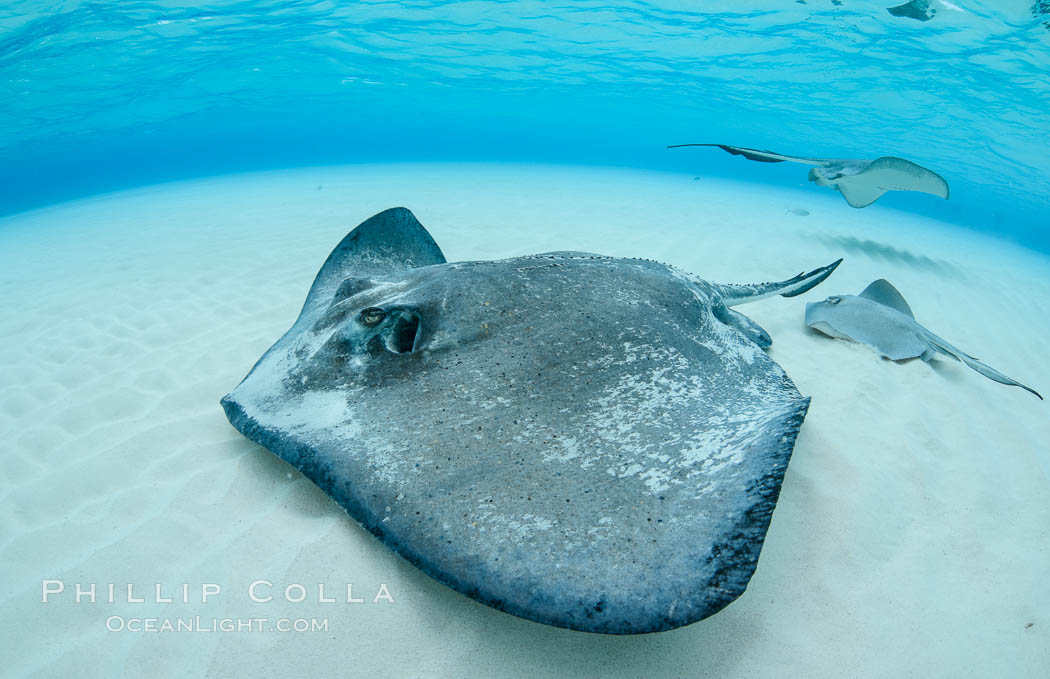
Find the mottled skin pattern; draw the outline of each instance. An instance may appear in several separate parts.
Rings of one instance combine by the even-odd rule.
[[[537,621],[579,630],[623,634],[659,631],[694,622],[719,610],[743,592],[754,569],[807,403],[780,367],[738,329],[715,286],[659,263],[561,252],[497,261],[446,263],[436,248],[409,242],[406,249],[437,263],[392,271],[394,254],[374,256],[391,219],[411,241],[410,212],[377,215],[358,245],[325,264],[343,272],[332,276],[322,270],[299,320],[222,403],[236,428],[293,464],[387,545],[436,579],[490,606]]]

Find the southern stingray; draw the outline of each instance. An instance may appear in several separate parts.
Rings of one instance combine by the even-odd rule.
[[[927,362],[940,353],[962,362],[977,372],[999,383],[1020,387],[1043,399],[1036,391],[1006,376],[953,346],[918,323],[909,306],[897,289],[883,278],[873,282],[858,295],[833,295],[821,302],[807,303],[805,318],[808,326],[834,338],[848,339],[869,345],[886,358],[899,361],[918,357]]]
[[[1042,20],[1042,24],[1045,28],[1050,29],[1050,0],[1035,0],[1031,8],[1032,15],[1038,19]]]
[[[719,144],[680,144],[667,147],[674,148],[694,146],[720,148],[731,154],[758,162],[775,163],[789,161],[813,166],[809,172],[809,180],[820,186],[829,186],[838,190],[851,207],[862,208],[873,203],[886,192],[892,190],[926,192],[946,199],[950,196],[948,184],[941,176],[909,160],[891,156],[883,156],[873,160],[859,159],[827,159],[789,156],[773,152]]]
[[[263,356],[222,404],[233,426],[303,472],[368,530],[425,573],[480,602],[525,618],[579,630],[620,634],[660,631],[691,623],[716,612],[742,594],[754,570],[808,401],[763,350],[771,341],[764,329],[729,307],[778,294],[796,296],[825,280],[838,262],[775,284],[719,285],[653,261],[563,251],[501,260],[447,263],[436,243],[408,210],[395,207],[366,220],[339,243],[317,275],[297,322]]]
[[[886,9],[892,16],[911,18],[916,20],[925,22],[933,18],[937,13],[939,9],[947,9],[959,12],[963,11],[961,8],[954,4],[945,0],[910,0],[910,1],[900,5]]]

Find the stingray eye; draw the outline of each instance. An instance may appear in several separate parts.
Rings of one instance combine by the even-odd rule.
[[[370,327],[379,324],[385,317],[386,313],[383,309],[376,307],[369,307],[361,311],[359,318],[363,324]]]
[[[832,296],[828,298],[827,297],[827,302],[833,305],[837,304],[841,301],[841,297],[837,296]]]

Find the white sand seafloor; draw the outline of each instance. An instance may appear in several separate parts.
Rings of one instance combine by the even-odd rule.
[[[0,439],[3,443],[0,518],[0,654],[4,676],[700,677],[1047,677],[1050,669],[1050,405],[1019,389],[998,384],[953,361],[892,363],[862,345],[827,338],[804,327],[804,304],[837,293],[855,294],[881,276],[900,288],[922,324],[1002,372],[1050,396],[1050,258],[1008,242],[878,205],[852,210],[833,192],[808,186],[784,190],[685,175],[603,168],[417,164],[315,168],[214,178],[145,188],[68,203],[0,220]],[[800,298],[775,298],[739,308],[773,335],[772,356],[811,400],[755,576],[744,596],[710,619],[670,632],[628,638],[587,634],[544,626],[492,610],[436,583],[389,551],[300,474],[229,426],[218,402],[292,323],[318,268],[340,238],[363,219],[397,204],[411,208],[452,262],[567,249],[657,259],[721,283],[780,280],[845,257],[831,279]],[[107,632],[110,617],[213,620],[225,618],[328,619],[327,632]],[[272,581],[273,602],[252,603],[246,590],[255,579]],[[295,582],[307,587],[306,602],[286,603],[281,592]],[[96,583],[96,603],[73,601],[76,584]],[[44,579],[62,580],[67,591],[41,603]],[[222,593],[201,604],[201,584],[219,584]],[[372,603],[382,583],[395,600]],[[155,602],[156,583],[175,603]],[[106,603],[108,583],[116,583],[116,603]],[[145,603],[127,602],[128,583]],[[336,603],[318,602],[318,583]],[[346,603],[346,583],[363,603]]]

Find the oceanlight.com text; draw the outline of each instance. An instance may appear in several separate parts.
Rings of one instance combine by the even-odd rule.
[[[256,632],[329,632],[329,622],[327,618],[202,618],[202,616],[145,618],[114,615],[107,618],[105,623],[108,632],[148,633],[167,632],[225,633]]]

